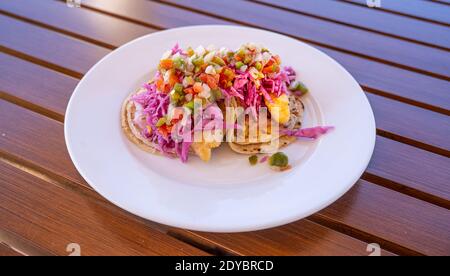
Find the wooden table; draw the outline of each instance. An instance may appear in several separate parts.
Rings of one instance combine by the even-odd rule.
[[[371,242],[381,245],[381,255],[450,255],[450,54],[450,6],[447,1],[401,0],[381,0],[381,8],[368,8],[363,0],[330,1],[326,0],[268,0],[246,1],[171,0],[159,1],[131,0],[82,0],[81,8],[68,8],[65,1],[43,0],[0,1],[0,255],[69,255],[68,244],[77,243],[84,255],[368,255],[367,246]],[[309,43],[336,59],[354,76],[366,92],[376,116],[377,137],[374,155],[364,175],[347,194],[327,208],[305,219],[278,228],[248,233],[220,234],[196,232],[173,228],[141,219],[116,207],[97,194],[78,174],[69,157],[63,137],[64,114],[68,100],[77,83],[92,65],[115,48],[137,37],[163,29],[196,24],[227,24],[257,27],[281,33]]]

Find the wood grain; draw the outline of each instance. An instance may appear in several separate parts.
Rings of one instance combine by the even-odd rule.
[[[16,20],[0,14],[0,43],[2,50],[13,49],[15,55],[21,56],[26,59],[30,56],[34,57],[34,61],[39,61],[54,69],[59,70],[63,68],[73,68],[70,70],[65,70],[64,73],[79,77],[94,65],[97,61],[108,53],[108,49],[98,46],[54,32],[49,31],[34,25]]]
[[[58,179],[57,175],[74,182],[87,188],[82,190],[72,186],[70,183],[60,183],[61,186],[95,198],[99,202],[98,196],[92,195],[88,185],[78,174],[71,162],[63,142],[62,133],[62,124],[8,103],[3,102],[0,106],[5,113],[16,114],[24,113],[23,117],[16,118],[15,123],[27,121],[29,133],[22,132],[21,134],[7,131],[5,139],[16,140],[16,147],[11,143],[4,144],[5,140],[3,139],[0,148],[0,153],[8,150],[9,158],[30,164],[34,167],[43,170],[47,174],[50,170],[50,175]],[[332,230],[325,228],[310,222],[302,222],[301,225],[308,226],[308,230],[300,233],[302,228],[297,229],[296,245],[286,244],[285,247],[293,247],[287,252],[298,252],[295,254],[320,255],[334,254],[339,255],[364,255],[366,244]],[[33,136],[28,142],[23,138],[32,135],[38,129],[42,129],[53,136],[57,133],[61,133],[54,139],[46,139],[42,136]],[[232,249],[219,247],[228,254],[236,254]],[[329,237],[321,241],[317,238],[321,235]],[[11,129],[13,132],[12,126],[8,127],[1,125],[1,129]],[[316,236],[310,238],[310,232],[315,232]],[[47,129],[51,124],[54,130]],[[66,167],[66,172],[61,169]],[[315,241],[313,246],[310,241]],[[307,243],[309,246],[302,246]],[[333,241],[334,237],[338,241]]]
[[[450,84],[446,81],[402,69],[319,46],[319,49],[330,55],[343,65],[357,80],[360,84],[373,93],[378,94],[450,115],[450,96],[447,92],[450,88]],[[100,30],[97,21],[102,22],[104,17],[114,18],[86,9],[76,9],[72,12],[60,1],[48,1],[40,5],[35,5],[30,8],[24,7],[20,0],[1,3],[0,8],[19,18],[31,18],[40,25],[49,27],[53,30],[61,30],[77,37],[81,37],[95,43],[110,45],[115,47],[120,46],[123,42],[134,39],[142,33],[155,31],[154,29],[115,18],[114,25],[117,29],[121,30],[119,35],[107,30]],[[172,27],[168,22],[170,20],[158,21],[158,17],[153,17],[149,14],[145,17],[148,22],[159,25],[164,28]],[[189,24],[196,24],[200,15],[195,14],[186,18],[190,20]],[[54,16],[45,16],[47,9],[58,11]]]
[[[57,255],[68,255],[66,248],[71,243],[78,243],[81,247],[81,255],[204,255],[205,253],[142,224],[130,219],[128,214],[113,206],[92,199],[87,196],[55,186],[7,164],[0,161],[0,203],[0,222],[1,228],[19,235],[47,249]]]
[[[0,255],[1,257],[10,256],[23,256],[22,254],[16,251],[8,246],[4,244],[0,243]]]
[[[86,9],[68,8],[64,2],[60,1],[48,0],[44,1],[40,0],[19,0],[15,1],[2,1],[0,4],[0,11],[9,15],[58,31],[106,47],[112,48],[125,43],[135,38],[157,31],[157,29],[135,24]]]
[[[440,112],[449,115],[450,105],[450,82],[425,75],[376,62],[366,59],[346,54],[323,47],[318,46],[316,47],[335,59],[347,69],[360,84],[367,90],[380,95]]]
[[[174,229],[169,232],[173,235],[188,239],[209,247],[218,247],[235,255],[262,255],[291,256],[309,256],[313,255],[342,256],[348,256],[355,255],[364,256],[370,254],[366,251],[367,247],[367,243],[346,236],[308,220],[301,220],[295,223],[273,229],[245,233],[227,234],[217,234]],[[381,253],[384,257],[393,254],[383,249]]]
[[[64,139],[64,135],[63,124],[43,116],[19,107],[10,103],[0,100],[0,112],[2,119],[0,123],[1,134],[0,139],[0,153],[20,157],[24,161],[30,164],[39,165],[48,173],[53,172],[71,181],[90,188],[76,170],[72,163],[68,154]]]
[[[62,136],[62,124],[38,114],[5,102],[0,102],[0,116],[5,119],[0,128],[5,130],[6,136],[0,140],[0,152],[9,152],[8,158],[14,157],[34,166],[56,174],[82,185],[88,186],[74,168],[66,151]],[[349,195],[357,198],[364,196],[365,204],[355,204],[350,207],[355,208],[350,217],[346,217],[350,223],[345,225],[353,230],[353,222],[355,225],[360,216],[369,216],[375,211],[380,217],[372,217],[377,221],[371,221],[371,225],[385,225],[384,229],[378,228],[365,228],[361,238],[384,237],[376,239],[386,243],[391,251],[402,253],[411,253],[411,251],[405,250],[403,246],[407,247],[407,240],[404,235],[397,234],[393,235],[391,227],[392,220],[405,221],[407,228],[412,227],[425,231],[427,226],[421,225],[425,219],[417,215],[416,219],[411,218],[405,219],[403,211],[396,209],[397,201],[402,200],[409,202],[417,202],[417,213],[444,219],[448,212],[443,212],[444,209],[425,204],[421,201],[363,181],[363,186],[372,185],[368,188],[360,188]],[[418,247],[412,252],[442,252],[442,248],[422,248]],[[344,208],[350,208],[348,199],[341,205],[335,205],[338,213]],[[389,208],[394,208],[388,212],[392,215],[388,220],[384,221],[381,214]],[[437,230],[440,235],[435,235],[435,239],[440,239],[445,231],[438,226]],[[390,193],[395,194],[394,199],[388,206],[384,198],[391,198]],[[25,121],[28,126],[18,129],[14,126]],[[425,233],[415,232],[417,238]],[[10,116],[15,116],[15,121],[11,122]],[[403,244],[400,248],[394,244]],[[356,230],[362,226],[357,225]],[[441,246],[446,246],[444,241]],[[55,156],[59,157],[55,161]]]
[[[249,2],[237,1],[235,6],[215,1],[187,1],[169,0],[165,2],[136,0],[83,1],[84,9],[68,9],[62,1],[33,2],[20,0],[0,3],[0,51],[7,54],[0,53],[0,98],[8,101],[0,100],[0,158],[0,203],[0,234],[8,234],[44,250],[44,254],[64,255],[67,241],[80,239],[86,255],[161,254],[206,254],[178,240],[182,240],[211,252],[241,255],[364,255],[367,243],[377,242],[385,249],[382,254],[422,255],[450,255],[450,187],[450,162],[448,157],[450,129],[448,120],[450,101],[448,76],[449,68],[448,52],[436,48],[448,47],[442,16],[435,12],[430,20],[430,10],[414,11],[419,14],[398,15],[412,11],[380,10],[372,10],[340,1],[332,3],[361,13],[342,17],[341,11],[325,14],[305,5],[292,12]],[[173,229],[169,232],[174,239],[156,230],[160,226],[135,217],[113,206],[90,189],[71,163],[64,142],[61,122],[68,99],[78,79],[100,58],[127,41],[158,29],[205,23],[242,24],[270,29],[311,42],[343,64],[366,89],[376,117],[379,134],[373,158],[364,176],[346,195],[329,207],[306,219],[275,229],[239,234],[212,234]],[[362,17],[387,20],[375,28],[357,20]],[[390,24],[396,24],[392,29],[386,29]]]
[[[373,155],[366,171],[365,178],[385,186],[393,187],[397,190],[428,201],[450,209],[450,171],[450,159],[446,157],[435,154],[407,145],[379,136],[377,136],[375,149]]]
[[[364,181],[359,181],[359,183],[349,192],[329,207],[315,215],[315,221],[327,221],[339,228],[345,229],[349,225],[353,225],[351,231],[359,230],[366,233],[370,232],[379,239],[388,240],[395,240],[397,244],[426,255],[446,255],[450,254],[450,212],[446,209],[418,200],[379,186],[368,183]],[[383,241],[378,241],[383,248],[387,248]]]
[[[383,97],[367,93],[368,98],[376,118],[377,129],[411,139],[427,145],[443,149],[439,153],[449,156],[450,144],[450,120],[449,116],[430,111],[417,107],[390,100]]]
[[[382,5],[379,9],[387,12],[391,12],[398,15],[402,15],[411,17],[415,19],[419,19],[436,23],[445,24],[443,25],[450,26],[450,7],[429,1],[417,0],[383,0]],[[358,4],[362,6],[367,7],[366,0],[341,0],[349,3],[353,3]]]
[[[193,0],[165,0],[160,2],[174,4],[223,19],[231,19],[235,22],[267,29],[294,36],[326,46],[392,64],[449,80],[450,58],[447,51],[433,48],[350,27],[303,15],[275,9],[246,1],[235,1],[233,5],[229,5],[225,2],[221,1]],[[106,2],[112,6],[120,0]],[[94,1],[87,1],[88,5],[99,3]],[[134,5],[141,5],[145,9],[139,1],[134,1]]]
[[[446,168],[449,163],[449,159],[383,138],[378,137],[372,162],[369,166],[370,173],[394,183],[398,183],[413,190],[422,191],[427,195],[422,195],[442,204],[449,198],[449,188],[447,184],[450,172]],[[0,91],[22,98],[36,105],[41,105],[44,100],[56,110],[64,110],[76,83],[75,79],[61,74],[6,55],[0,55],[0,59],[9,66],[0,72],[9,77],[0,80]],[[31,129],[15,129],[13,124],[7,127],[7,120],[4,128],[13,131],[10,135],[18,136],[5,145],[10,153],[18,151],[19,155],[25,156],[34,162],[46,164],[47,170],[59,172],[67,178],[80,184],[85,183],[73,168],[66,152],[61,124],[47,123],[48,120],[36,120],[34,116],[25,115],[24,121],[36,121]],[[428,111],[418,108],[409,111],[409,106],[394,101],[383,99],[378,99],[392,102],[392,107],[384,108],[385,104],[378,105],[376,96],[369,95],[374,102],[372,105],[375,111],[376,119],[378,125],[388,124],[386,130],[409,137],[425,137],[428,131],[436,131],[441,134],[448,130],[428,124],[429,121],[436,121],[441,115],[433,112],[429,120],[420,120],[426,118]],[[53,128],[52,149],[47,149],[40,145],[45,142],[47,130],[40,135],[41,129]],[[57,152],[67,161],[62,163],[54,160],[45,152]],[[28,80],[24,90],[19,89],[15,83],[21,83],[28,74]],[[23,140],[26,151],[15,144],[16,139]],[[403,121],[412,121],[411,129],[403,127]],[[38,132],[34,139],[26,140],[34,132]],[[13,111],[4,114],[4,118],[12,117]],[[439,173],[422,173],[430,172],[435,168],[439,168]],[[48,98],[49,93],[60,95],[56,97]],[[417,127],[421,128],[425,131],[413,132]],[[406,113],[397,114],[397,109],[401,111],[406,109]],[[395,130],[397,128],[405,130],[403,132]],[[388,165],[392,161],[396,166]],[[389,163],[383,160],[388,157]],[[34,90],[29,93],[27,89]],[[398,128],[394,126],[397,121]],[[408,108],[402,108],[402,104]]]
[[[170,28],[179,26],[192,25],[221,24],[231,24],[229,21],[190,12],[164,5],[143,0],[134,0],[130,1],[118,0],[111,0],[107,1],[83,1],[83,7],[98,11],[144,25],[158,28],[162,28],[162,26],[169,26],[165,28]],[[195,24],[192,23],[195,18]]]
[[[440,154],[448,154],[450,147],[449,140],[445,138],[450,132],[448,127],[449,123],[448,117],[440,114],[400,103],[377,96],[369,95],[376,115],[378,126],[386,135],[395,134],[392,138],[399,139],[404,142],[415,145]],[[84,69],[80,73],[84,73],[99,57],[94,54],[98,49],[98,46],[85,43],[83,48],[78,48],[79,41],[73,39],[55,50],[62,53],[65,45],[70,43],[72,48],[77,50],[72,51],[71,54],[59,58],[64,59],[59,63],[66,63],[66,69],[75,71],[79,70],[81,65]],[[29,50],[29,54],[40,58],[40,46],[44,47],[47,42],[37,40],[34,45],[37,46]],[[84,56],[85,60],[77,60],[79,66],[70,63],[79,56]],[[16,42],[13,46],[21,47],[21,43]],[[444,94],[444,99],[450,97],[449,93]],[[104,54],[107,54],[110,50],[104,49]],[[27,24],[17,21],[13,22],[20,24]],[[429,124],[430,121],[436,122],[436,124]],[[41,32],[48,31],[40,29]],[[21,35],[26,35],[26,33],[21,33]],[[445,100],[441,102],[450,102]]]
[[[450,235],[450,213],[444,209],[361,180],[348,193],[329,207],[313,215],[310,219],[359,237],[369,243],[379,243],[382,248],[404,255],[426,254],[431,255],[448,255],[450,251],[450,245],[449,241]],[[190,232],[186,234],[204,243],[230,248],[237,254],[275,254],[302,254],[302,249],[310,244],[297,244],[294,239],[298,229],[305,229],[306,225],[296,222],[283,227],[268,230],[245,233],[223,234],[196,232]],[[316,238],[315,234],[309,233],[311,240]],[[289,249],[285,248],[286,244],[291,245]]]
[[[0,53],[0,74],[2,78],[0,82],[0,93],[5,95],[6,93],[21,103],[26,102],[31,103],[33,107],[38,106],[47,110],[53,114],[57,114],[53,117],[62,121],[66,106],[73,91],[79,80],[74,78],[37,65],[6,54]]]
[[[323,19],[360,28],[366,30],[392,36],[398,38],[404,39],[430,46],[437,46],[448,50],[450,43],[450,29],[444,26],[411,18],[384,12],[378,9],[370,8],[366,6],[350,5],[344,2],[325,0],[302,0],[300,4],[297,0],[286,0],[282,1],[270,0],[254,0],[254,2],[268,5],[272,7],[285,9],[289,11],[297,12],[317,17]]]

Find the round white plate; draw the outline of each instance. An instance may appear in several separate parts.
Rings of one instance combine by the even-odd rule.
[[[65,123],[65,138],[70,155],[77,169],[84,178],[96,191],[115,204],[128,211],[144,218],[164,224],[195,230],[218,232],[232,232],[256,230],[282,225],[308,216],[332,203],[350,189],[366,168],[373,151],[375,140],[375,125],[373,113],[366,97],[361,88],[348,72],[335,61],[320,51],[302,42],[277,34],[252,28],[225,26],[195,26],[168,30],[151,34],[132,41],[110,53],[95,65],[78,84],[71,98],[67,109]],[[223,46],[234,49],[246,42],[260,43],[281,57],[284,65],[291,65],[311,92],[304,99],[306,110],[305,127],[319,125],[333,125],[336,129],[317,141],[298,141],[283,150],[289,157],[293,169],[281,173],[272,171],[267,164],[249,165],[247,156],[234,153],[225,144],[213,152],[211,163],[204,163],[193,155],[185,165],[178,160],[150,154],[142,151],[128,141],[122,132],[120,124],[120,108],[125,97],[150,78],[150,73],[154,71],[163,52],[172,47],[177,42],[183,47],[214,44],[217,48]]]

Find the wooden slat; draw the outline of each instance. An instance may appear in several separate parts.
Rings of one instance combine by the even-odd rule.
[[[301,221],[284,226],[272,229],[246,233],[226,234],[217,234],[174,229],[170,231],[173,235],[188,239],[209,247],[219,247],[236,255],[273,255],[280,256],[325,255],[329,256],[336,255],[340,256],[345,255],[368,255],[366,243],[353,239],[308,220],[299,220]],[[386,256],[393,254],[383,249],[380,255]]]
[[[400,102],[387,99],[373,94],[367,93],[370,102],[374,112],[376,120],[377,128],[383,131],[396,134],[419,142],[424,144],[443,149],[440,153],[442,154],[449,155],[450,145],[450,120],[449,116],[444,115]]]
[[[168,26],[168,28],[179,26],[191,25],[194,18],[196,23],[193,25],[216,24],[230,24],[230,22],[212,17],[194,13],[163,5],[157,3],[153,3],[145,0],[110,0],[106,1],[83,1],[83,7],[87,7],[91,9],[98,10],[124,18],[130,21],[159,28],[163,26]]]
[[[27,160],[27,164],[31,160],[33,167],[43,168],[46,173],[48,169],[54,170],[53,175],[59,175],[86,187],[89,186],[78,175],[67,154],[64,146],[62,134],[62,127],[59,123],[21,108],[5,102],[0,102],[1,110],[11,114],[18,116],[15,122],[23,126],[24,119],[28,125],[29,133],[22,132],[22,138],[15,136],[20,131],[12,125],[6,126],[2,124],[1,128],[5,130],[0,149],[2,153],[8,152],[8,157],[14,159]],[[290,249],[286,252],[297,252],[294,254],[319,255],[331,254],[340,255],[363,255],[366,247],[365,243],[349,237],[332,230],[308,221],[304,221],[299,224],[307,229],[298,228],[296,231],[295,244],[286,244],[285,247]],[[25,145],[25,136],[33,135],[35,127],[52,136],[59,133],[58,138],[44,140],[39,135],[29,138],[36,141],[35,145],[31,146]],[[8,143],[4,145],[5,139],[16,140],[14,143],[19,146],[14,146]],[[229,254],[237,253],[226,248],[221,249]],[[68,168],[72,171],[68,173],[61,170],[62,166]],[[51,130],[46,127],[52,125],[54,129]],[[37,147],[41,142],[42,151]],[[317,233],[312,238],[310,232]],[[22,141],[16,141],[18,137]],[[321,236],[326,238],[319,240]],[[47,156],[42,159],[38,157]],[[384,254],[391,254],[385,251]],[[22,151],[18,148],[22,146]],[[117,211],[113,209],[113,214]],[[5,115],[2,111],[1,115]],[[314,245],[310,244],[314,241]]]
[[[62,124],[27,110],[18,107],[2,101],[0,111],[0,116],[5,119],[0,126],[0,128],[4,130],[6,135],[0,140],[0,152],[7,152],[11,155],[16,156],[36,166],[60,175],[72,181],[74,181],[82,185],[87,185],[79,176],[72,164],[68,156],[62,137],[63,133]],[[386,238],[391,243],[407,244],[403,236],[390,236],[390,221],[385,221],[386,228],[382,229],[365,229],[370,237],[374,230],[381,231]],[[371,206],[378,206],[379,197],[369,197],[367,204]],[[377,210],[366,210],[363,209],[355,211],[354,216],[367,212],[374,212]],[[384,188],[383,193],[379,196],[384,197],[388,197],[389,192],[393,192]],[[17,124],[22,125],[22,122],[26,122],[27,127],[17,128]],[[398,217],[399,221],[401,218],[401,213],[392,213]],[[431,249],[421,248],[420,252],[426,252]],[[432,215],[433,208],[429,209],[428,215]],[[438,216],[442,216],[442,212],[438,212]],[[14,124],[12,120],[11,116],[14,116]],[[54,156],[59,156],[56,161]],[[394,200],[391,204],[397,204]],[[361,208],[358,204],[355,208]],[[376,236],[381,235],[377,231]],[[392,148],[387,150],[396,151]],[[415,159],[416,163],[421,161]],[[410,197],[402,195],[407,199]],[[351,223],[348,227],[352,228]],[[357,217],[353,220],[357,221]],[[418,231],[417,235],[421,235]],[[421,224],[421,221],[416,222]],[[395,210],[390,211],[395,212]]]
[[[324,47],[318,48],[336,59],[347,68],[363,86],[371,91],[423,107],[444,113],[450,114],[450,94],[446,92],[450,87],[449,82],[398,68],[329,49]],[[73,9],[77,12],[67,12],[68,8],[61,1],[47,1],[40,5],[35,5],[31,8],[25,8],[21,1],[1,2],[0,7],[13,16],[31,18],[40,24],[49,28],[62,30],[73,35],[103,44],[111,45],[115,47],[120,46],[122,41],[132,40],[139,34],[145,32],[145,27],[122,20],[115,21],[115,27],[121,30],[120,35],[116,36],[113,32],[91,31],[100,28],[96,21],[102,21],[103,14],[85,9]],[[145,17],[147,21],[165,28],[171,26],[149,15]],[[61,13],[56,13],[52,16],[45,16],[47,9],[58,11],[61,9],[65,11],[64,16],[57,16]],[[197,20],[195,16],[190,16],[191,24],[195,24]],[[148,28],[149,33],[154,29]]]
[[[438,23],[442,23],[446,25],[450,25],[450,7],[429,1],[419,0],[382,0],[382,3],[380,9],[386,11],[392,12],[397,14],[401,14],[413,17],[414,18],[426,20]],[[366,7],[366,0],[341,0],[351,3],[355,3]],[[443,2],[448,2],[448,0],[443,0]]]
[[[362,237],[363,236],[368,233],[370,237],[374,232],[365,232],[368,230],[363,227],[355,227],[359,225],[354,221],[353,224],[348,225],[345,223],[341,223],[345,218],[339,218],[342,220],[335,220],[325,217],[315,217],[314,219],[319,221],[323,219],[324,223],[328,223],[332,224],[334,223],[333,227],[342,227],[343,230],[345,227],[349,227],[353,229],[355,228],[360,229]],[[427,251],[427,248],[420,248],[424,246],[423,244],[413,245],[421,250],[413,249],[413,251],[424,252],[429,252],[425,254],[440,254],[438,253],[428,253],[431,252],[438,252],[443,248],[436,248],[436,242],[430,239],[432,247],[433,247],[431,251]],[[380,234],[380,239],[384,239],[388,236],[390,238],[386,240],[389,241],[388,244],[393,245],[390,243],[397,243],[398,241],[389,236],[389,232],[387,234],[385,229],[381,236]],[[437,232],[433,233],[437,238],[442,237],[442,228],[438,227]],[[400,240],[400,246],[402,246],[408,241]],[[398,234],[394,235],[397,240]],[[418,228],[424,230],[424,227],[420,227]],[[395,242],[391,241],[395,240]],[[443,244],[444,246],[447,244]]]
[[[21,19],[60,31],[113,49],[115,46],[124,44],[134,38],[156,31],[157,29],[131,23],[114,17],[91,11],[86,9],[68,8],[64,2],[60,1],[48,0],[44,1],[40,0],[19,0],[15,1],[2,1],[0,4],[0,12],[15,16]]]
[[[441,112],[445,114],[449,115],[450,105],[450,92],[449,94],[450,84],[448,81],[442,80],[425,75],[372,61],[358,57],[346,54],[323,47],[318,46],[318,48],[335,59],[345,67],[355,78],[361,85],[373,92],[409,103]]]
[[[73,182],[77,183],[86,187],[90,187],[88,185],[78,173],[74,167],[69,157],[65,143],[64,136],[63,124],[56,121],[18,107],[0,99],[1,107],[0,113],[2,119],[0,123],[0,153],[7,154],[11,154],[15,156],[19,156],[24,160],[35,165],[39,165],[48,172],[54,172]],[[17,127],[22,125],[24,127]]]
[[[345,228],[349,225],[363,232],[371,233],[377,237],[387,240],[395,240],[397,244],[401,245],[426,255],[446,255],[450,254],[450,212],[446,209],[418,200],[379,186],[370,184],[363,181],[359,181],[359,185],[356,186],[339,200],[324,210],[318,213],[315,219],[318,221],[322,220],[334,222],[336,226]]]
[[[396,186],[398,190],[440,205],[450,209],[450,186],[448,185],[450,180],[450,159],[446,157],[432,153],[379,136],[377,136],[376,144],[372,158],[366,171],[368,175],[367,178],[390,187]]]
[[[92,199],[85,195],[55,186],[3,162],[0,162],[0,220],[2,230],[13,232],[57,255],[68,255],[66,248],[71,243],[79,243],[82,255],[202,255],[206,253],[152,229],[142,223],[138,223],[118,208]]]
[[[296,12],[304,13],[325,19],[362,28],[366,30],[378,32],[410,40],[414,42],[441,47],[448,50],[450,43],[450,29],[444,26],[411,18],[383,12],[381,10],[359,6],[332,0],[302,0],[301,2],[294,0],[286,0],[282,1],[270,0],[253,0],[256,2],[270,5],[270,6]]]
[[[6,55],[0,55],[0,59],[5,66],[0,72],[7,77],[0,82],[0,90],[14,96],[30,102],[36,105],[40,105],[44,102],[48,102],[53,110],[64,110],[71,93],[77,80],[52,71]],[[448,128],[442,127],[448,125],[448,120],[442,115],[377,96],[368,94],[371,100],[376,116],[376,120],[378,125],[384,132],[396,134],[400,138],[404,137],[408,139],[438,146],[448,147],[448,142],[444,138],[448,132]],[[428,186],[437,185],[435,189],[425,188],[426,193],[431,192],[430,196],[437,198],[448,198],[448,194],[446,189],[442,190],[442,181],[446,179],[442,175],[436,174],[436,178],[432,179],[428,178],[424,180],[429,182]],[[415,189],[422,186],[424,179],[418,182],[414,182],[415,178],[411,178],[407,177],[401,178],[396,177],[393,181],[402,183]],[[24,85],[25,90],[17,89],[14,83],[22,83],[25,77],[28,81]],[[388,167],[384,167],[385,175],[398,175]],[[64,170],[67,166],[60,167],[60,163],[55,163],[51,170]],[[380,152],[387,148],[391,153],[396,147],[389,149],[389,147],[377,147],[375,151]],[[437,163],[444,164],[437,158],[432,159]],[[438,124],[429,124],[430,121],[437,122],[441,122]],[[60,95],[56,97],[48,96],[50,94]],[[75,180],[81,180],[77,174]],[[51,158],[48,164],[53,164]],[[413,160],[419,165],[418,160]],[[28,89],[34,90],[28,93]],[[93,64],[93,60],[88,62]],[[430,165],[435,164],[431,161]],[[409,173],[405,173],[406,177]],[[42,83],[46,84],[44,87]]]
[[[234,1],[232,6],[223,1],[191,0],[165,0],[161,2],[176,4],[223,18],[229,18],[237,22],[260,27],[299,37],[317,43],[379,60],[422,72],[449,79],[450,63],[450,57],[446,51],[417,44],[354,28],[315,18],[272,8],[245,1]],[[109,4],[114,7],[114,3],[121,0],[106,1],[87,1],[88,5],[94,5],[105,6]],[[135,0],[131,3],[138,5],[139,1]]]
[[[109,52],[108,49],[79,40],[26,23],[11,18],[0,14],[0,46],[12,49],[20,55],[32,56],[40,62],[50,63],[55,69],[63,71],[68,74],[79,77],[90,68],[101,58]],[[72,70],[63,70],[63,68],[72,68]]]
[[[450,214],[447,210],[404,195],[369,183],[365,181],[359,181],[357,185],[340,199],[329,207],[313,215],[311,219],[345,231],[354,233],[358,232],[361,237],[365,237],[366,241],[379,243],[382,248],[395,249],[408,255],[420,254],[437,255],[450,255]],[[291,240],[297,230],[304,227],[298,221],[287,226],[270,230],[245,233],[227,234],[220,234],[197,232],[191,232],[185,235],[196,237],[200,242],[232,248],[238,254],[249,254],[254,251],[258,254],[281,254],[287,250],[283,246]],[[393,248],[389,241],[395,241],[397,247]],[[349,230],[348,226],[355,227]],[[370,233],[375,236],[366,236]],[[293,251],[286,254],[293,254]]]
[[[4,244],[1,244],[0,242],[0,255],[1,257],[8,256],[23,256],[22,254],[18,252]]]
[[[443,4],[450,5],[450,0],[428,0],[426,1],[431,1],[439,4]]]
[[[371,95],[372,104],[376,114],[378,126],[386,132],[396,134],[414,141],[423,146],[430,145],[434,147],[434,151],[442,154],[450,148],[450,141],[445,138],[449,132],[449,128],[443,127],[449,124],[446,116],[390,100]],[[67,40],[65,44],[59,46],[55,46],[54,50],[58,52],[63,52],[65,46],[70,45],[70,48],[78,49],[63,57],[58,57],[61,64],[65,63],[66,69],[75,71],[80,70],[83,74],[99,57],[92,54],[98,50],[98,46],[85,43],[82,48],[78,48],[80,41],[63,36]],[[41,58],[40,51],[48,42],[38,39],[32,44],[36,47],[28,49],[28,54],[32,56]],[[9,45],[13,47],[20,47],[26,40],[25,37],[22,41]],[[77,61],[79,65],[70,63],[77,59],[78,55],[86,58],[81,61]],[[26,24],[13,19],[9,19],[14,24]],[[26,36],[25,25],[19,36]],[[44,29],[39,28],[39,33],[46,32],[51,32]],[[110,50],[104,49],[103,54],[108,54]],[[439,122],[435,124],[429,124],[430,121]],[[5,66],[5,71],[9,68]],[[37,82],[40,79],[36,78]]]
[[[414,190],[424,192],[423,197],[432,199],[442,203],[449,198],[450,191],[448,186],[449,172],[446,168],[450,166],[449,159],[444,157],[387,139],[379,136],[372,161],[369,165],[368,172],[394,183],[399,183]],[[0,61],[7,65],[0,73],[8,77],[0,82],[0,90],[36,105],[42,104],[41,99],[47,99],[49,91],[53,94],[59,93],[59,97],[48,99],[54,110],[64,110],[76,83],[75,79],[16,58],[0,54]],[[412,121],[411,132],[417,126],[427,130],[417,133],[427,136],[427,131],[431,132],[445,133],[447,128],[430,128],[428,122],[436,120],[442,115],[431,112],[432,116],[428,115],[428,111],[417,108],[410,110],[411,106],[385,99],[381,99],[377,96],[368,94],[375,112],[378,126],[383,126],[385,131],[389,131],[409,137],[418,134],[409,132],[401,132],[405,121]],[[41,143],[45,143],[46,136],[39,137],[23,143],[28,147],[16,149],[31,160],[35,160],[34,152],[37,151],[38,163],[45,160],[46,168],[51,171],[59,171],[67,178],[83,185],[84,182],[72,166],[66,152],[62,137],[63,133],[62,126],[53,131],[61,138],[55,138],[51,146],[56,148],[49,149],[41,148]],[[66,163],[56,162],[49,155],[45,154],[46,151],[56,152],[67,159]],[[21,83],[26,75],[30,76],[24,89],[33,89],[32,93],[17,88],[14,83]],[[41,126],[39,122],[35,122],[36,129],[29,129],[30,133],[49,126]],[[53,87],[42,86],[41,83],[53,83],[58,84]],[[15,147],[14,138],[8,148],[12,151]],[[403,113],[396,114],[396,110],[407,110]],[[17,133],[18,136],[29,137],[24,133]],[[443,120],[442,126],[449,124]],[[434,169],[438,169],[439,173],[433,173]],[[428,118],[428,120],[421,120],[421,118]],[[41,159],[43,155],[48,158]],[[386,163],[385,159],[391,161]],[[396,131],[397,127],[401,131]]]
[[[66,107],[73,90],[79,81],[72,77],[53,71],[6,54],[0,53],[0,74],[2,77],[0,84],[0,93],[6,97],[5,92],[15,98],[11,100],[26,101],[49,111],[53,117],[62,121]]]

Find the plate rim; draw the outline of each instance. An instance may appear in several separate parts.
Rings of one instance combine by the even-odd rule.
[[[120,46],[103,57],[92,66],[84,75],[74,89],[69,100],[65,113],[64,126],[64,136],[67,149],[72,162],[77,170],[86,182],[98,193],[108,201],[126,211],[136,215],[144,219],[175,227],[197,231],[202,231],[223,233],[244,232],[260,230],[280,226],[302,219],[323,209],[332,204],[350,190],[357,182],[366,169],[373,155],[376,141],[376,125],[374,113],[367,96],[357,81],[341,64],[324,52],[305,42],[276,32],[251,27],[215,24],[213,25],[200,25],[179,27],[150,33],[136,38]],[[245,29],[252,31],[264,32],[269,34],[292,39],[297,42],[300,43],[314,51],[318,52],[330,62],[338,66],[342,72],[350,77],[351,80],[356,83],[360,89],[369,108],[368,113],[370,117],[373,129],[369,146],[370,148],[369,152],[353,180],[346,185],[342,185],[341,189],[335,193],[333,197],[319,204],[307,211],[299,211],[294,215],[288,216],[281,219],[272,219],[271,222],[261,223],[255,223],[251,226],[241,227],[234,226],[229,228],[223,227],[219,228],[212,226],[196,228],[195,223],[188,226],[184,223],[178,223],[157,218],[150,218],[139,210],[125,206],[110,197],[105,196],[107,193],[100,189],[91,180],[81,168],[75,157],[69,135],[68,122],[74,104],[73,103],[79,89],[86,77],[94,71],[98,66],[115,53],[116,50],[127,46],[140,40],[146,39],[157,33],[168,33],[181,30],[186,31],[199,28],[224,28]]]

